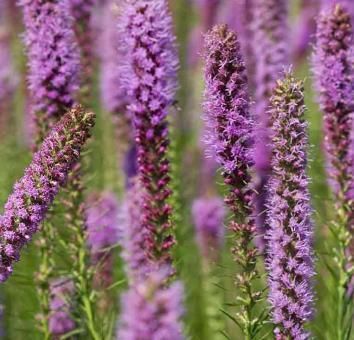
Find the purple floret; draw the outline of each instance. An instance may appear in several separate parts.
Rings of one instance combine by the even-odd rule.
[[[168,0],[134,0],[124,2],[121,9],[120,26],[121,31],[119,44],[125,53],[122,69],[122,83],[127,93],[130,103],[128,109],[131,113],[135,132],[135,140],[137,148],[138,175],[144,189],[143,206],[143,223],[145,228],[151,231],[153,236],[147,244],[147,250],[152,258],[161,263],[171,262],[169,250],[175,242],[171,232],[171,207],[168,201],[171,191],[169,184],[170,179],[169,172],[170,166],[167,154],[169,144],[167,115],[170,107],[173,103],[177,85],[176,78],[178,62],[174,36],[172,30],[172,18],[168,8]]]
[[[307,133],[307,124],[304,119],[305,108],[302,82],[296,81],[290,72],[284,79],[278,81],[271,100],[271,107],[269,113],[272,123],[272,175],[269,182],[269,198],[267,203],[268,211],[267,222],[270,228],[266,236],[268,243],[267,269],[269,273],[269,300],[273,308],[273,322],[278,326],[275,330],[276,339],[288,339],[303,340],[311,338],[303,327],[313,314],[313,292],[311,279],[314,274],[312,237],[313,239],[313,228],[311,218],[312,209],[310,204],[309,181],[306,171],[308,142]]]
[[[76,328],[75,322],[71,315],[71,309],[70,302],[74,293],[74,283],[69,279],[61,278],[63,279],[58,279],[52,282],[50,286],[51,299],[50,304],[49,330],[52,335],[59,336],[64,335],[72,331]]]
[[[183,298],[183,288],[181,282],[175,282],[170,287],[165,287],[168,276],[168,271],[161,270],[160,272],[154,272],[146,279],[137,283],[130,288],[129,291],[122,296],[122,315],[118,326],[117,339],[122,340],[183,340],[184,338],[182,331],[182,327],[181,320],[184,313],[182,302]]]
[[[4,283],[13,271],[13,263],[20,260],[20,251],[31,239],[38,229],[61,186],[65,184],[69,173],[78,160],[82,148],[90,134],[90,130],[94,123],[94,114],[88,113],[78,106],[64,115],[61,121],[55,125],[39,149],[33,156],[32,163],[25,171],[24,175],[14,186],[13,192],[9,197],[6,204],[4,213],[0,219],[0,281]]]
[[[203,256],[207,259],[212,260],[216,260],[220,252],[224,239],[224,229],[225,209],[222,198],[217,197],[213,197],[211,198],[201,198],[194,200],[192,208],[192,214],[193,220],[196,230],[196,237],[198,245]]]
[[[73,18],[70,13],[68,1],[20,0],[19,4],[23,7],[24,17],[24,21],[26,29],[24,37],[28,57],[29,73],[28,79],[31,98],[32,109],[37,118],[37,124],[43,137],[48,130],[65,112],[69,108],[73,105],[75,96],[79,87],[80,55],[79,51],[72,28],[73,22]]]

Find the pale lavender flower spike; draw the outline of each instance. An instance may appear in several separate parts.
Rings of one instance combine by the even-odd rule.
[[[20,0],[19,4],[23,7],[25,30],[24,40],[28,54],[29,74],[28,78],[31,97],[32,111],[36,115],[37,125],[41,134],[40,139],[44,138],[45,134],[50,126],[56,122],[74,103],[75,96],[79,87],[80,58],[80,54],[73,30],[72,31],[73,19],[70,13],[69,0],[55,1],[31,0]]]
[[[49,330],[53,336],[61,336],[66,334],[72,331],[76,328],[75,322],[71,314],[72,305],[70,307],[70,302],[75,289],[74,284],[70,279],[64,278],[53,281],[50,285],[51,300],[50,303]]]
[[[311,279],[314,273],[312,241],[313,229],[311,218],[312,209],[310,204],[309,181],[306,171],[308,142],[307,135],[307,124],[304,119],[305,108],[302,82],[296,81],[291,73],[285,75],[284,79],[278,81],[271,100],[271,108],[269,112],[272,123],[272,140],[273,144],[272,157],[272,174],[268,186],[269,193],[267,205],[268,209],[267,223],[269,227],[266,237],[268,242],[267,267],[269,275],[269,300],[272,306],[273,321],[277,326],[275,330],[276,339],[286,339],[303,340],[311,338],[304,327],[313,314],[313,292]]]
[[[31,239],[38,229],[61,186],[65,184],[68,174],[79,158],[81,149],[90,135],[90,130],[94,123],[94,114],[87,112],[78,106],[66,113],[62,119],[52,130],[39,149],[33,156],[32,163],[25,171],[24,175],[14,186],[13,192],[9,197],[5,206],[4,213],[0,219],[0,282],[6,281],[13,271],[13,263],[20,260],[20,251]]]
[[[175,282],[166,288],[166,281],[169,276],[169,270],[162,269],[158,272],[153,272],[146,278],[130,287],[129,291],[122,296],[122,312],[118,327],[117,335],[116,339],[123,340],[184,340],[181,321],[184,311],[182,306],[183,292],[183,285],[179,282]]]
[[[256,211],[257,217],[256,222],[259,234],[258,244],[262,251],[265,246],[263,236],[267,229],[266,222],[266,209],[265,204],[267,196],[266,186],[271,172],[270,157],[271,159],[271,150],[269,140],[269,117],[267,112],[270,97],[278,79],[289,61],[289,31],[287,22],[288,18],[288,0],[253,0],[254,11],[253,14],[252,47],[253,55],[256,55],[254,82],[256,86],[254,108],[257,125],[255,134],[256,138],[255,143],[255,167],[258,177],[258,182],[256,188],[258,194],[256,198]]]
[[[224,227],[225,209],[222,198],[217,197],[197,198],[193,203],[192,212],[193,221],[195,226],[197,243],[204,258],[212,261],[217,259],[224,241]]]
[[[99,194],[94,194],[89,197],[86,212],[86,221],[88,236],[87,242],[93,254],[98,254],[105,251],[105,249],[110,247],[116,244],[118,240],[118,202],[114,193],[110,192],[104,192]]]

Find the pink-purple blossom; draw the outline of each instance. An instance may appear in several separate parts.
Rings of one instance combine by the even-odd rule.
[[[90,130],[94,123],[94,114],[86,112],[83,108],[78,106],[66,113],[63,117],[53,128],[39,149],[33,156],[32,162],[25,171],[24,175],[14,186],[13,192],[9,197],[5,206],[4,213],[0,219],[0,282],[6,281],[13,271],[13,263],[20,260],[20,251],[31,239],[38,229],[61,186],[65,184],[68,174],[79,158],[81,149],[90,135]]]
[[[169,143],[167,116],[170,108],[173,103],[177,85],[176,78],[178,63],[175,39],[172,28],[172,18],[168,8],[168,0],[162,0],[150,1],[146,0],[123,1],[120,19],[120,46],[126,52],[121,69],[122,73],[122,82],[130,102],[128,109],[131,113],[135,132],[135,140],[137,147],[138,174],[141,184],[144,189],[143,206],[143,224],[145,228],[151,231],[153,236],[147,244],[147,249],[151,257],[162,263],[170,261],[169,249],[175,242],[171,232],[171,207],[167,201],[172,192],[169,186],[170,179],[169,170],[170,166],[167,154]]]
[[[268,243],[267,252],[267,267],[269,278],[269,300],[272,306],[273,321],[276,326],[275,336],[278,340],[289,338],[299,340],[309,339],[309,335],[304,327],[311,317],[313,312],[313,290],[311,281],[314,274],[313,255],[313,227],[311,219],[312,208],[310,203],[309,182],[307,171],[307,151],[308,147],[307,124],[304,118],[305,111],[303,89],[303,83],[294,79],[292,74],[288,72],[282,80],[278,80],[277,85],[271,98],[271,107],[268,113],[271,117],[272,162],[272,173],[268,186],[269,194],[267,204],[268,209],[267,222],[269,228],[266,237]]]

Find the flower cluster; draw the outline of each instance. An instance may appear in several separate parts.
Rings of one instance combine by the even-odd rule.
[[[132,286],[128,292],[123,295],[122,300],[122,314],[118,328],[117,339],[124,340],[162,339],[177,340],[184,340],[182,330],[181,320],[184,313],[182,306],[183,292],[183,288],[181,282],[176,282],[166,288],[165,284],[169,274],[162,269],[161,271],[152,273],[144,280]]]
[[[0,281],[5,281],[12,272],[14,261],[18,261],[20,257],[20,251],[25,244],[29,242],[33,234],[37,231],[40,224],[44,219],[49,207],[61,186],[65,184],[68,174],[78,159],[82,148],[90,134],[90,130],[94,123],[94,114],[87,112],[79,106],[70,110],[52,130],[39,149],[33,156],[32,162],[25,172],[23,177],[15,184],[13,193],[9,197],[5,206],[5,210],[0,220]]]
[[[49,128],[64,114],[67,109],[72,107],[76,93],[79,87],[80,54],[77,46],[72,28],[73,22],[73,18],[70,13],[68,0],[58,1],[30,0],[20,0],[20,4],[23,8],[26,31],[24,39],[27,51],[29,63],[29,75],[28,77],[32,108],[37,117],[37,124],[41,134],[40,138],[43,139]]]
[[[168,251],[175,242],[171,232],[171,208],[167,201],[171,193],[169,186],[169,161],[167,157],[167,151],[169,143],[167,118],[168,110],[173,102],[176,89],[177,53],[175,46],[175,38],[172,32],[172,19],[168,9],[168,0],[135,0],[124,2],[120,19],[121,37],[121,44],[126,54],[122,68],[122,83],[130,99],[130,104],[128,108],[132,115],[133,124],[135,129],[135,141],[137,145],[138,174],[144,191],[143,204],[143,226],[152,232],[153,237],[145,243],[150,258],[161,263],[170,262],[170,255]]]
[[[311,318],[313,298],[311,279],[314,274],[312,242],[312,229],[310,197],[308,185],[309,181],[306,171],[308,142],[307,137],[307,124],[304,119],[305,108],[302,82],[296,81],[291,73],[285,75],[284,80],[279,80],[271,98],[271,108],[269,112],[272,123],[272,175],[269,182],[268,217],[269,230],[266,237],[269,244],[267,269],[269,273],[269,299],[273,308],[273,321],[278,326],[275,330],[276,339],[308,339],[309,335],[304,329],[304,324]]]

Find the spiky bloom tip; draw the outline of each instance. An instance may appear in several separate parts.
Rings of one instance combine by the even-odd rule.
[[[37,231],[40,224],[44,219],[49,207],[60,188],[65,184],[68,174],[78,160],[82,148],[90,135],[90,130],[94,123],[94,114],[86,112],[82,107],[78,106],[67,112],[64,116],[45,139],[38,151],[34,154],[30,166],[26,169],[23,177],[15,184],[13,192],[5,205],[5,210],[0,220],[1,235],[0,240],[0,282],[6,281],[13,269],[13,262],[19,260],[22,247],[30,241],[33,234]]]
[[[207,130],[205,140],[208,153],[215,156],[217,161],[222,167],[222,173],[225,182],[231,188],[227,203],[235,213],[245,216],[249,215],[252,195],[249,185],[251,180],[250,169],[253,165],[253,159],[251,151],[253,140],[252,128],[253,124],[249,110],[249,101],[245,65],[240,54],[240,47],[235,33],[228,30],[227,26],[221,25],[213,28],[206,37],[205,75],[204,110]]]
[[[169,145],[167,115],[169,108],[173,102],[176,89],[176,75],[178,63],[174,36],[172,30],[172,20],[167,0],[150,1],[146,0],[124,1],[121,16],[121,45],[125,52],[124,64],[122,68],[122,84],[126,90],[131,103],[128,108],[132,115],[133,124],[135,128],[135,139],[137,146],[138,173],[145,192],[143,199],[143,225],[155,235],[147,246],[150,257],[161,263],[170,262],[169,250],[175,241],[171,233],[171,208],[167,201],[171,193],[169,186],[170,179],[169,174],[170,165],[167,156],[167,150]]]
[[[111,192],[105,192],[101,193],[95,193],[89,196],[87,201],[86,218],[87,231],[88,235],[87,242],[93,254],[97,254],[101,252],[105,252],[106,248],[110,247],[116,244],[118,240],[118,223],[117,219],[118,209],[118,203],[115,194]]]
[[[273,321],[278,326],[275,331],[277,339],[308,339],[309,335],[304,329],[304,325],[312,316],[313,293],[311,279],[314,274],[312,242],[312,229],[310,197],[308,186],[309,180],[306,172],[308,143],[307,134],[307,124],[304,119],[305,108],[304,104],[303,83],[295,80],[291,73],[287,73],[283,79],[278,81],[271,100],[271,108],[269,112],[272,123],[272,137],[273,149],[272,166],[273,172],[269,182],[268,219],[269,230],[267,234],[267,239],[269,243],[267,268],[269,272],[269,299],[273,308]]]
[[[151,271],[154,266],[147,255],[146,243],[151,237],[151,232],[145,228],[142,222],[142,217],[143,192],[139,184],[136,180],[133,180],[127,194],[119,215],[120,236],[119,239],[122,249],[122,256],[125,261],[126,272],[130,282],[134,282],[145,277]]]
[[[67,1],[20,0],[20,5],[22,5],[24,14],[25,32],[24,39],[27,51],[29,68],[29,75],[28,77],[31,96],[32,111],[37,115],[37,124],[40,128],[40,131],[44,136],[50,126],[54,123],[64,114],[67,109],[72,107],[76,93],[79,87],[80,56],[78,48],[72,28],[73,19],[70,13]]]
[[[70,303],[72,296],[74,292],[74,283],[69,279],[65,278],[61,278],[54,281],[50,284],[50,292],[51,296],[50,307],[49,326],[49,330],[51,334],[57,336],[64,335],[72,331],[76,328],[75,322],[71,315],[71,308]]]
[[[117,339],[126,340],[131,340],[143,338],[146,339],[161,339],[180,340],[184,339],[181,322],[182,317],[184,313],[182,299],[183,301],[183,288],[181,282],[176,282],[166,288],[166,281],[169,275],[162,271],[152,273],[144,280],[135,284],[122,297],[122,312],[117,334]]]
[[[121,69],[117,66],[121,63],[124,56],[119,50],[118,46],[119,34],[117,27],[118,19],[117,8],[113,6],[111,2],[104,6],[104,14],[105,18],[103,23],[102,40],[102,53],[100,54],[101,62],[101,80],[100,78],[101,96],[102,102],[105,108],[108,112],[117,114],[125,112],[127,103],[126,94],[121,84]]]
[[[198,198],[193,202],[192,213],[193,220],[196,230],[196,237],[198,245],[203,256],[207,259],[212,261],[217,259],[224,240],[224,228],[225,208],[222,199],[218,197],[213,197],[211,198]]]
[[[354,157],[353,150],[354,142],[353,129],[354,119],[353,115],[354,99],[352,93],[354,85],[354,67],[353,34],[350,16],[343,6],[337,5],[322,12],[318,21],[317,38],[315,50],[313,57],[313,70],[321,108],[324,114],[325,145],[328,163],[328,175],[336,193],[340,193],[349,199],[354,199]]]

